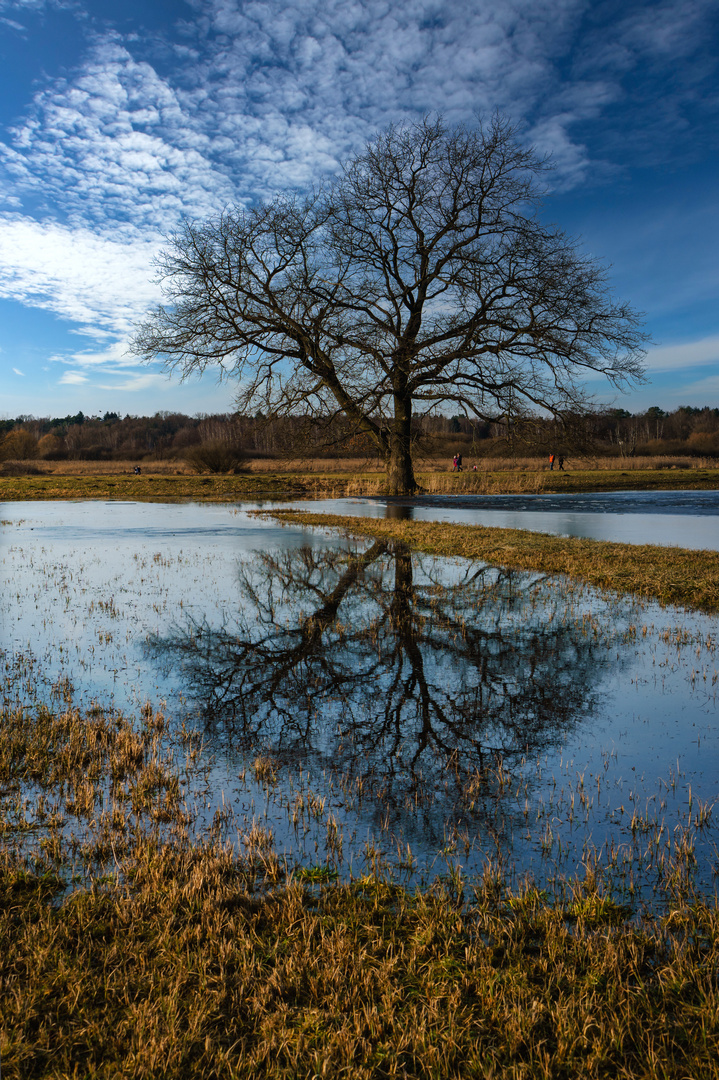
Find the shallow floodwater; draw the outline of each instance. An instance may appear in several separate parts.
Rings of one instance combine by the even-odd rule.
[[[626,889],[651,890],[652,870],[664,856],[691,845],[691,868],[704,888],[714,888],[718,838],[711,809],[719,793],[719,734],[717,718],[719,620],[629,600],[615,600],[557,578],[501,571],[460,560],[429,559],[381,542],[352,543],[327,534],[250,517],[244,508],[213,504],[5,503],[0,512],[0,644],[5,702],[48,701],[59,685],[80,704],[99,703],[136,713],[146,701],[164,708],[170,722],[200,725],[211,769],[205,809],[231,806],[239,822],[261,824],[290,862],[331,866],[343,877],[382,862],[413,879],[483,872],[488,865],[545,883],[597,856]]]
[[[426,495],[411,499],[336,499],[331,505],[335,513],[424,521],[439,521],[523,529],[554,534],[637,544],[673,545],[698,550],[719,550],[719,491],[642,491],[579,494],[513,495]]]

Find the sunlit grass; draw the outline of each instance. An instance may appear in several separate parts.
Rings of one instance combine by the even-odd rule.
[[[256,826],[232,841],[233,815],[224,810],[199,829],[190,806],[170,796],[192,765],[197,736],[183,730],[172,737],[164,714],[148,709],[135,721],[113,714],[39,708],[3,712],[0,742],[3,835],[0,851],[0,1049],[4,1077],[130,1076],[283,1078],[350,1075],[363,1078],[646,1076],[713,1077],[719,1057],[719,923],[716,905],[693,895],[678,852],[660,871],[673,900],[666,914],[640,918],[632,907],[611,895],[594,863],[555,900],[530,883],[510,890],[492,865],[480,881],[469,882],[457,868],[428,889],[411,891],[394,882],[387,866],[343,882],[326,863],[283,868],[267,832]],[[22,824],[10,810],[30,782],[36,794]],[[95,797],[77,801],[78,791],[91,783]],[[74,839],[67,819],[84,824]],[[267,762],[257,758],[254,769],[266,775]]]
[[[330,462],[316,461],[288,468],[279,463],[260,462],[261,467],[239,475],[189,475],[179,467],[149,462],[138,477],[129,469],[108,470],[108,463],[72,463],[79,466],[74,472],[44,470],[38,475],[0,475],[0,501],[86,499],[188,500],[230,502],[257,498],[306,497],[381,496],[386,490],[385,474],[366,463],[346,463],[339,460]],[[525,468],[502,461],[494,463],[481,462],[477,472],[452,473],[439,463],[428,469],[419,462],[416,477],[422,491],[432,494],[573,493],[622,490],[719,489],[719,469],[711,467],[612,467],[580,467],[563,472],[551,472],[531,461]]]

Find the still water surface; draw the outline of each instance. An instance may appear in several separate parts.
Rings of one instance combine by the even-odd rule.
[[[582,494],[443,496],[421,496],[415,499],[354,499],[336,500],[334,512],[363,516],[388,517],[407,520],[427,520],[523,529],[561,535],[638,544],[674,545],[692,549],[719,550],[719,491],[675,491],[643,492],[584,493]]]
[[[697,807],[711,808],[719,794],[719,734],[717,716],[719,619],[602,595],[556,578],[496,570],[461,560],[432,560],[380,542],[353,544],[330,535],[256,519],[237,506],[95,503],[9,503],[2,507],[0,629],[5,701],[47,700],[52,684],[68,678],[79,703],[94,701],[136,713],[145,701],[164,706],[170,721],[201,725],[212,769],[205,810],[231,805],[239,821],[261,823],[290,861],[332,865],[342,876],[363,871],[381,857],[418,881],[456,872],[479,874],[490,864],[547,884],[556,873],[574,873],[591,853],[598,853],[625,886],[651,890],[652,864],[691,832],[697,878],[705,889],[714,888],[718,837],[713,816],[696,828]],[[271,760],[274,780],[262,782],[251,770],[259,754]]]

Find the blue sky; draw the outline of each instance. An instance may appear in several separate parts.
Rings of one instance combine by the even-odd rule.
[[[233,202],[249,203],[286,188],[303,187],[328,174],[384,125],[438,110],[453,124],[498,109],[518,124],[525,140],[553,156],[555,167],[544,215],[581,239],[584,249],[610,264],[615,293],[646,313],[646,328],[654,341],[647,358],[648,384],[624,396],[592,385],[599,398],[634,411],[656,404],[668,410],[682,404],[719,406],[719,217],[717,207],[719,144],[719,7],[714,0],[413,0],[263,0],[122,0],[0,0],[0,416],[115,412],[144,414],[166,409],[193,414],[231,409],[233,388],[210,378],[180,384],[127,354],[126,344],[136,322],[161,298],[151,261],[182,215],[202,218]]]

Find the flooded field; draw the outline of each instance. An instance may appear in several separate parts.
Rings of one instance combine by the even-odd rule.
[[[375,499],[363,498],[335,500],[330,512],[373,517],[388,517],[405,520],[440,521],[518,529],[626,543],[672,545],[693,549],[719,550],[719,491],[627,491],[574,494],[424,495],[411,499]]]
[[[218,822],[232,843],[273,852],[282,867],[318,881],[379,870],[414,884],[441,878],[459,889],[463,880],[489,874],[516,883],[528,878],[546,889],[597,864],[626,899],[652,900],[665,861],[704,891],[714,892],[718,868],[719,736],[717,718],[719,620],[606,596],[563,580],[414,555],[384,542],[358,543],[257,519],[238,506],[115,503],[5,504],[2,513],[0,640],[4,707],[113,710],[135,718],[163,715],[167,770],[173,770],[190,819],[198,829]],[[19,791],[0,789],[4,815],[24,844],[41,844],[46,831],[36,813],[40,793],[30,778]],[[93,827],[111,794],[98,786],[80,816],[63,794],[53,812],[66,842]]]

